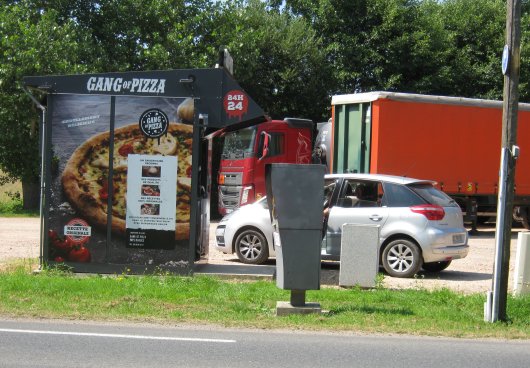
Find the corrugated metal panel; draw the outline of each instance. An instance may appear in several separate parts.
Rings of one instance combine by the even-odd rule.
[[[335,112],[334,147],[334,153],[333,172],[338,173],[346,173],[351,172],[364,173],[369,172],[370,146],[371,124],[369,110],[371,104],[344,104],[346,105],[337,106]]]

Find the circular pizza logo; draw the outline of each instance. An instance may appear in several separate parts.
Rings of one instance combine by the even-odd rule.
[[[139,121],[139,125],[140,129],[145,136],[149,138],[156,138],[160,137],[166,133],[168,128],[169,122],[168,116],[162,111],[158,109],[154,108],[144,111],[140,117]]]
[[[64,228],[64,233],[67,238],[75,244],[81,245],[86,243],[89,241],[91,234],[91,228],[87,222],[82,219],[74,218],[67,223]]]

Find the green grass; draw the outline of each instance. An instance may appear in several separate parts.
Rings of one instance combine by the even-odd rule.
[[[270,281],[237,282],[203,276],[185,277],[164,275],[158,276],[129,276],[125,275],[109,276],[81,276],[58,270],[46,270],[34,275],[27,271],[34,266],[31,261],[0,270],[0,315],[11,317],[28,317],[95,320],[146,321],[161,323],[180,323],[211,324],[229,327],[247,327],[263,329],[282,329],[348,331],[462,337],[530,339],[530,297],[518,298],[509,297],[508,304],[509,323],[484,323],[483,318],[484,295],[463,295],[445,289],[436,291],[418,290],[406,290],[398,291],[379,288],[372,290],[327,288],[317,291],[309,291],[305,300],[320,303],[325,312],[320,315],[275,316],[276,301],[289,301],[289,291],[279,289]]]
[[[39,215],[38,211],[29,211],[23,209],[22,194],[22,183],[18,181],[14,183],[8,183],[0,186],[0,216],[7,217],[26,217],[30,216],[33,217]],[[0,169],[0,177],[3,175],[2,171]]]

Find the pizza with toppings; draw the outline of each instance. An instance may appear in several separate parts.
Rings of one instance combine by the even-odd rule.
[[[107,204],[110,196],[112,201],[111,216],[111,225],[112,231],[121,234],[126,234],[127,159],[129,154],[160,155],[178,155],[177,187],[176,227],[175,238],[179,240],[189,238],[190,206],[191,196],[192,133],[193,127],[189,125],[170,123],[167,133],[159,138],[147,138],[141,132],[137,123],[119,128],[114,131],[112,169],[113,173],[111,185],[109,187],[110,155],[110,136],[109,132],[100,133],[90,138],[75,150],[67,163],[62,175],[62,183],[65,194],[71,204],[94,225],[103,228],[107,226],[109,213]]]

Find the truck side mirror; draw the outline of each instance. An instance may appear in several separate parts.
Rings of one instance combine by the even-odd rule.
[[[264,131],[262,131],[260,137],[260,145],[259,143],[260,151],[260,156],[259,160],[261,160],[269,155],[269,144],[271,137],[271,135]]]

